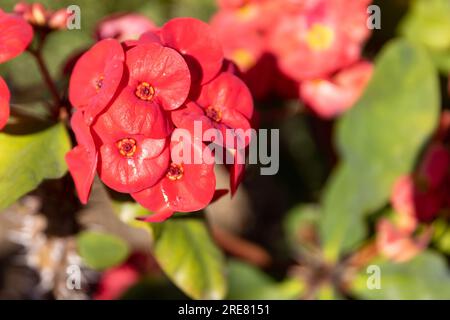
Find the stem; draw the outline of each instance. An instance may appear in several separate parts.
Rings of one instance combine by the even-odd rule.
[[[36,60],[44,80],[53,98],[54,105],[53,108],[53,116],[57,118],[59,113],[59,109],[61,105],[61,100],[57,89],[55,84],[52,79],[41,53],[41,50],[37,50],[35,51],[29,51],[32,53]]]

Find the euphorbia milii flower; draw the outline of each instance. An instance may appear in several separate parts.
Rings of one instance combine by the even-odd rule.
[[[23,19],[19,17],[5,13],[0,8],[0,64],[15,57],[24,51],[28,46],[32,39],[33,35],[33,30],[31,26]]]
[[[118,88],[121,81],[124,69],[124,62],[125,56],[121,45],[117,40],[109,39],[100,41],[89,50],[77,61],[70,79],[69,94],[70,101],[75,108],[83,110],[85,119],[88,124],[92,124],[95,118],[108,104],[112,99]]]
[[[7,122],[9,117],[10,111],[9,100],[10,102],[10,93],[8,88],[4,80],[0,77],[0,130],[3,129]]]
[[[96,30],[96,35],[99,40],[104,39],[110,38],[114,38],[121,42],[127,40],[136,40],[145,32],[154,30],[157,28],[155,24],[145,16],[138,14],[122,14],[107,17],[98,23]]]
[[[184,107],[172,112],[172,120],[177,127],[187,129],[194,133],[194,121],[200,121],[204,130],[215,128],[221,132],[223,138],[226,138],[226,129],[241,129],[246,130],[250,128],[249,121],[253,114],[253,103],[251,95],[246,85],[238,78],[229,73],[225,72],[220,74],[217,78],[202,87],[200,95],[197,101],[188,103]],[[249,142],[246,138],[246,145]]]
[[[359,59],[362,45],[371,32],[366,26],[367,14],[367,6],[371,0],[317,0],[300,7],[297,11],[281,15],[270,31],[269,42],[270,51],[278,57],[279,65],[284,73],[298,81],[321,78],[353,63]]]
[[[450,165],[450,154],[448,149],[441,143],[436,142],[429,146],[422,161],[417,174],[418,182],[421,187],[429,189],[436,189],[440,187],[449,173]]]
[[[160,35],[163,44],[172,48],[178,51],[183,55],[187,62],[191,71],[192,79],[194,83],[198,82],[202,84],[206,83],[215,77],[221,69],[223,60],[223,53],[221,45],[216,36],[208,24],[197,19],[191,18],[176,18],[167,22],[161,29]]]
[[[342,70],[329,79],[323,79],[309,80],[305,81],[300,84],[300,95],[304,102],[318,115],[323,118],[332,118],[342,113],[352,107],[360,97],[372,76],[373,68],[373,64],[363,61]]]
[[[245,72],[254,66],[258,61],[264,52],[265,48],[265,38],[258,28],[252,25],[243,24],[237,16],[232,12],[226,11],[224,12],[220,12],[213,17],[210,23],[212,28],[217,35],[221,42],[223,47],[225,57],[238,65],[239,69],[243,72]]]
[[[85,122],[83,118],[82,111],[78,110],[73,114],[71,121],[71,126],[76,136],[78,144],[76,147],[67,153],[65,158],[70,172],[73,178],[80,201],[84,204],[87,203],[97,167],[98,154],[90,128]]]
[[[143,206],[156,214],[145,217],[141,217],[138,219],[150,222],[158,222],[163,221],[170,217],[174,212],[189,212],[201,210],[207,206],[213,198],[215,190],[216,182],[214,172],[214,164],[208,164],[204,161],[205,153],[210,151],[203,143],[194,143],[194,139],[181,139],[171,143],[172,160],[163,178],[154,186],[140,192],[132,194],[133,198]],[[173,155],[175,147],[179,150],[184,150],[189,147],[191,151],[190,157],[180,156],[180,159],[175,159]],[[195,157],[202,160],[198,163],[194,161]]]
[[[169,163],[169,147],[165,139],[153,139],[139,132],[131,133],[125,129],[133,126],[134,118],[126,118],[122,119],[121,123],[116,123],[109,110],[100,115],[92,128],[98,138],[99,158],[98,172],[101,179],[107,186],[119,192],[128,193],[137,192],[152,186],[165,174]]]
[[[162,108],[169,110],[175,109],[183,104],[189,93],[191,79],[188,67],[182,56],[172,49],[155,43],[140,44],[128,50],[126,54],[126,64],[129,72],[127,84],[122,88],[119,95],[109,108],[108,112],[115,123],[120,124],[129,134],[143,134],[153,138],[165,138],[171,132],[172,127]]]

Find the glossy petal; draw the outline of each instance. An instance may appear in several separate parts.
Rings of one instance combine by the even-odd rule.
[[[66,155],[66,161],[70,172],[75,183],[76,188],[80,201],[84,204],[86,204],[88,200],[95,175],[97,167],[98,155],[90,129],[85,122],[81,111],[76,111],[72,117],[71,122],[71,126],[76,136],[78,145],[68,153]]]
[[[99,171],[99,176],[104,183],[111,188],[119,192],[129,193],[138,192],[154,185],[166,172],[169,162],[170,154],[165,139],[152,139],[141,136],[126,135],[121,138],[133,138],[137,143],[137,149],[135,154],[131,157],[127,157],[120,154],[116,142],[105,142],[100,148]]]
[[[97,43],[78,60],[75,66],[70,80],[69,93],[69,97],[70,101],[75,108],[84,109],[85,120],[88,124],[92,123],[97,115],[106,107],[113,97],[117,90],[121,81],[124,69],[124,61],[125,55],[122,47],[117,40],[107,39]]]
[[[94,125],[96,132],[101,136],[106,132],[110,136],[118,130],[131,134],[143,134],[151,138],[165,138],[172,132],[172,126],[169,118],[159,104],[153,101],[145,101],[138,99],[135,95],[135,91],[132,87],[128,86],[122,90],[120,94],[107,110],[107,111],[100,116],[98,121]]]
[[[150,84],[153,88],[155,92],[153,97],[150,101],[140,100],[146,103],[159,103],[167,110],[173,110],[181,106],[185,101],[189,93],[191,79],[188,67],[182,56],[174,50],[170,48],[164,47],[156,43],[150,43],[137,46],[127,51],[126,58],[126,63],[130,73],[128,85],[134,92],[139,84],[144,82]],[[135,94],[133,104],[140,99]]]
[[[253,114],[253,102],[251,94],[244,82],[234,75],[225,72],[221,74],[215,79],[202,87],[201,94],[197,101],[199,105],[205,108],[213,106],[223,111],[226,110],[235,110],[242,114],[245,118],[250,119]]]
[[[175,18],[166,23],[161,30],[161,37],[164,44],[179,51],[185,58],[189,66],[194,83],[199,82],[203,84],[215,77],[221,68],[223,59],[223,53],[221,45],[219,41],[214,34],[208,24],[193,18]]]
[[[31,41],[33,36],[33,30],[31,26],[22,18],[4,13],[0,8],[0,64],[15,57],[21,53],[27,48]]]
[[[10,104],[9,106],[10,98],[10,93],[8,88],[7,85],[4,80],[0,77],[0,130],[4,128],[8,120],[10,112]]]
[[[177,180],[169,179],[167,175],[154,186],[141,192],[132,194],[133,198],[146,208],[157,213],[161,216],[167,216],[167,212],[189,212],[201,210],[209,204],[214,196],[215,188],[215,184],[214,165],[203,163],[196,164],[192,163],[177,163],[183,167],[183,174],[181,178]],[[208,150],[204,144],[199,145],[191,144],[193,154],[201,157],[205,149]],[[176,142],[171,149],[176,145]],[[178,143],[185,143],[184,141]]]
[[[97,165],[97,160],[98,158],[96,153],[93,155],[84,145],[79,145],[67,153],[65,157],[68,167],[74,181],[78,195],[78,196],[82,204],[87,204],[95,174]]]

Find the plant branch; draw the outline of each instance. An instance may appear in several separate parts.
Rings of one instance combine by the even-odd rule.
[[[55,119],[59,114],[59,109],[62,103],[61,99],[56,86],[52,78],[44,60],[42,56],[40,48],[37,50],[29,50],[30,52],[35,58],[41,73],[44,81],[46,84],[52,96],[53,100],[53,108],[52,113]]]

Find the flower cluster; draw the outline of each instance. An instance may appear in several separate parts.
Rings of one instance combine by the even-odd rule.
[[[50,30],[58,30],[66,28],[67,20],[69,18],[69,14],[66,9],[62,9],[55,11],[49,10],[44,7],[41,3],[33,3],[29,4],[24,2],[19,2],[21,3],[16,4],[14,8],[15,13],[20,16],[33,26],[37,28],[46,28]]]
[[[274,94],[287,98],[295,98],[299,96],[316,114],[324,118],[332,118],[350,108],[360,96],[372,74],[372,65],[361,58],[362,46],[370,34],[367,24],[367,7],[371,1],[365,0],[218,0],[219,12],[211,19],[211,26],[218,34],[224,46],[225,57],[235,62],[242,72],[245,80],[255,97],[262,98]]]
[[[98,42],[77,61],[70,79],[69,98],[75,110],[71,122],[78,145],[65,156],[81,202],[87,203],[94,177],[97,172],[104,184],[116,191],[129,194],[141,204],[155,213],[142,219],[152,222],[163,221],[176,212],[189,212],[203,209],[212,201],[215,191],[214,163],[204,160],[213,157],[206,145],[213,142],[213,138],[205,138],[204,134],[194,136],[194,123],[200,123],[205,130],[212,128],[219,132],[229,129],[250,129],[250,120],[253,114],[253,101],[249,90],[239,78],[228,72],[222,70],[224,59],[220,42],[207,24],[193,18],[177,18],[169,21],[163,27],[146,32],[136,40],[128,40],[121,43],[115,39],[105,39]],[[237,187],[238,176],[231,174],[231,188]],[[242,168],[237,163],[234,172],[241,172]],[[190,140],[181,133],[190,133]]]
[[[0,8],[0,64],[14,58],[23,52],[29,45],[33,37],[33,29],[27,22],[20,17],[3,12]],[[0,130],[4,128],[8,120],[10,112],[10,92],[4,80],[0,76]]]
[[[450,132],[450,112],[444,112],[441,117],[440,126],[433,139],[425,151],[418,167],[413,174],[406,175],[398,178],[394,185],[391,196],[391,204],[395,212],[395,218],[393,222],[386,219],[380,220],[377,227],[377,242],[380,251],[393,260],[398,261],[404,261],[410,259],[426,247],[430,238],[430,232],[423,232],[420,236],[416,236],[420,223],[430,223],[442,213],[450,210],[450,199],[449,195],[450,185],[450,153],[448,147],[448,140]]]

